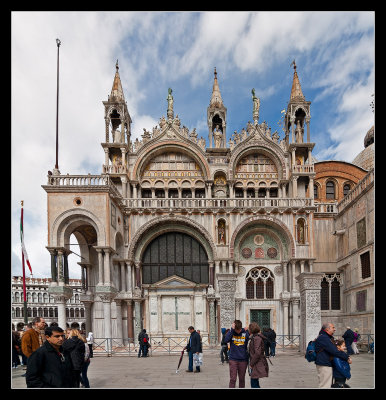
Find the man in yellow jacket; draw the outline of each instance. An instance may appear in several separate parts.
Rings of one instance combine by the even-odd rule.
[[[32,321],[33,325],[32,329],[27,330],[23,335],[21,341],[21,346],[22,352],[27,358],[27,364],[29,358],[33,352],[40,348],[46,339],[44,334],[45,322],[44,317],[36,317]]]

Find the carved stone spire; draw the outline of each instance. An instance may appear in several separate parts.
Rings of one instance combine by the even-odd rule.
[[[118,60],[117,59],[116,66],[116,71],[110,96],[110,101],[116,100],[114,101],[124,100],[124,96],[121,82],[119,72],[118,73],[119,68],[118,64]]]
[[[213,85],[212,94],[210,102],[210,107],[224,108],[222,107],[224,107],[220,91],[217,78],[216,66],[214,69],[214,81]]]
[[[296,64],[294,59],[290,66],[294,65],[294,74],[293,81],[290,98],[290,101],[295,99],[304,100],[305,100],[304,95],[303,95],[299,79],[297,73],[296,68]]]

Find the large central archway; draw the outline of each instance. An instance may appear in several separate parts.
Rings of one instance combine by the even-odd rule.
[[[209,283],[208,257],[204,248],[196,239],[186,233],[178,232],[167,232],[156,237],[147,247],[142,256],[142,282],[145,284],[153,284],[166,278],[175,275],[196,283]]]

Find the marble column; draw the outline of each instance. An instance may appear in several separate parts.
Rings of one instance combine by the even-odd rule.
[[[214,297],[212,298],[208,298],[209,304],[209,342],[211,345],[215,345],[217,340],[216,330],[216,326],[215,319],[216,321],[215,314],[215,299]]]
[[[214,286],[214,268],[213,264],[214,264],[213,262],[209,262],[209,286],[210,284],[213,288]]]
[[[294,298],[292,299],[293,317],[293,325],[292,329],[293,335],[299,335],[299,309],[300,299],[298,298]]]
[[[134,321],[134,340],[136,344],[138,341],[138,336],[140,332],[142,329],[142,322],[141,305],[142,299],[134,299],[134,314],[135,312]]]
[[[299,284],[300,298],[300,313],[301,317],[300,326],[300,336],[301,334],[300,351],[304,352],[309,341],[313,340],[317,337],[321,327],[321,319],[320,298],[322,273],[302,273],[296,277]]]
[[[108,248],[104,248],[104,285],[110,286],[111,285],[110,276],[110,251],[112,251]]]
[[[130,262],[126,261],[126,291],[130,293],[132,292],[132,267]]]
[[[123,333],[122,314],[122,307],[121,309],[122,304],[122,300],[115,299],[116,307],[116,316],[117,336],[117,341],[119,345],[123,345],[123,339],[124,337]]]
[[[103,256],[102,249],[100,248],[95,248],[96,252],[97,250],[98,258],[98,281],[97,285],[103,285]]]
[[[125,265],[125,261],[120,261],[120,270],[121,286],[121,290],[122,292],[126,292],[127,291],[126,286],[126,276]]]
[[[105,343],[105,348],[108,355],[111,355],[112,346],[111,337],[112,339],[111,317],[111,298],[108,293],[104,295],[100,294],[99,295],[103,303],[104,327],[104,334],[106,342]]]
[[[288,335],[289,333],[288,319],[288,315],[289,299],[287,298],[282,298],[281,301],[283,308],[283,333],[284,335]]]
[[[131,300],[126,300],[127,302],[127,335],[129,339],[129,343],[133,343],[134,342],[134,338],[133,319],[133,301]]]

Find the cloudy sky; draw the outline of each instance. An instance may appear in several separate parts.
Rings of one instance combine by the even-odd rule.
[[[111,91],[117,58],[126,101],[133,123],[132,130],[133,138],[140,137],[144,128],[151,130],[166,113],[168,87],[173,88],[174,112],[181,118],[181,124],[193,129],[208,142],[206,115],[212,89],[215,66],[224,104],[227,108],[227,134],[242,130],[252,118],[251,88],[255,88],[256,96],[260,98],[260,122],[264,120],[283,137],[283,132],[278,122],[289,100],[293,74],[290,64],[295,58],[302,89],[307,101],[311,101],[311,141],[316,143],[313,154],[317,160],[339,160],[351,162],[362,149],[364,136],[373,123],[374,117],[370,104],[373,98],[375,73],[375,12],[226,12],[15,12],[11,13],[12,133],[11,145],[12,157],[12,231],[11,258],[13,275],[22,275],[19,226],[20,222],[20,201],[24,199],[24,231],[26,247],[35,277],[50,277],[50,259],[47,249],[47,193],[40,187],[47,183],[47,170],[53,170],[55,163],[56,111],[56,76],[57,48],[55,39],[60,38],[59,141],[59,168],[62,174],[101,174],[104,152],[100,144],[104,140],[105,130],[103,103]],[[79,278],[78,256],[70,255],[70,277]]]

